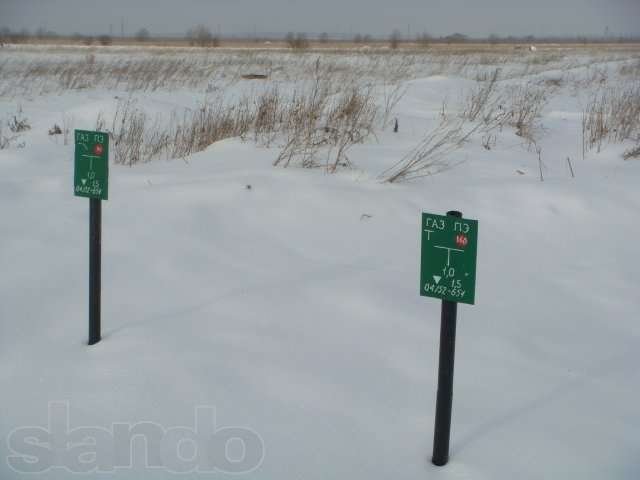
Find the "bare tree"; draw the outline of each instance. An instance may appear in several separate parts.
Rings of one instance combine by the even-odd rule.
[[[15,44],[28,42],[30,36],[30,32],[26,29],[22,29],[21,31],[9,32],[9,36],[7,39],[9,43],[13,43]]]
[[[144,42],[148,41],[150,37],[150,33],[148,29],[146,28],[140,28],[142,29],[138,30],[135,36],[136,40],[140,42]]]
[[[112,37],[109,35],[103,34],[98,37],[98,42],[103,46],[108,46],[112,44]]]
[[[219,37],[212,35],[211,30],[204,25],[201,24],[194,27],[187,32],[187,36],[190,45],[194,46],[209,47],[215,47],[219,46]]]
[[[0,31],[0,45],[4,45],[4,43],[8,43],[10,39],[11,35],[11,30],[7,27],[3,27]]]
[[[295,34],[292,32],[290,32],[286,35],[285,40],[288,46],[293,49],[298,50],[307,49],[309,46],[309,42],[305,33],[299,33]]]
[[[425,48],[429,46],[431,42],[431,37],[428,33],[424,32],[422,34],[418,34],[416,38],[416,41],[418,45]]]
[[[500,42],[500,36],[494,33],[492,34],[490,34],[488,38],[488,42],[493,45],[494,45]]]
[[[400,31],[396,29],[392,33],[389,38],[389,44],[390,48],[394,50],[398,48],[401,40],[401,35]]]

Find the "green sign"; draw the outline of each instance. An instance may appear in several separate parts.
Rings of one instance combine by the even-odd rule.
[[[421,226],[422,234],[420,287],[420,295],[461,303],[474,304],[475,296],[475,286],[478,221],[454,217],[423,213]]]
[[[104,200],[108,200],[108,170],[109,148],[109,137],[108,133],[79,130],[75,130],[75,157],[74,180],[74,194],[78,196]]]

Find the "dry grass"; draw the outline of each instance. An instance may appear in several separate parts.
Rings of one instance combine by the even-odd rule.
[[[509,124],[516,128],[516,134],[526,139],[532,139],[534,135],[535,124],[548,100],[546,88],[530,83],[512,88],[509,97],[509,105],[507,109],[507,116]]]
[[[153,119],[145,112],[137,107],[134,99],[120,100],[109,128],[100,114],[96,122],[96,129],[108,132],[113,139],[114,162],[120,164],[133,165],[160,157],[171,158],[181,158],[203,150],[210,145],[225,138],[242,137],[248,132],[254,119],[246,98],[229,107],[219,102],[213,103],[206,103],[194,110],[186,110],[181,113],[174,111],[167,125],[163,125],[159,118]]]
[[[16,136],[9,135],[5,132],[5,128],[3,123],[0,123],[0,150],[6,149],[10,147],[11,143],[15,140]]]
[[[472,91],[467,98],[465,108],[462,114],[463,118],[473,122],[482,114],[483,117],[487,118],[487,109],[493,111],[496,100],[494,96],[495,91],[500,71],[499,69],[495,69],[489,80]]]
[[[640,158],[640,143],[624,152],[623,157],[625,160],[634,159]]]
[[[319,67],[321,76],[325,76],[341,87],[348,86],[356,80],[360,83],[366,82],[395,86],[399,78],[407,80],[421,74],[418,69],[425,67],[418,56],[401,53],[391,55],[382,52],[350,53],[330,51],[320,53],[308,51],[297,53],[286,51],[267,52],[252,50],[203,50],[198,48],[177,50],[141,49],[132,52],[118,50],[106,52],[94,48],[86,49],[74,48],[57,52],[33,51],[0,52],[0,95],[20,97],[55,94],[76,90],[95,89],[124,92],[151,92],[159,90],[170,91],[187,89],[213,92],[247,80],[247,77],[267,77],[270,82],[314,80]],[[391,95],[391,105],[396,95]]]
[[[450,118],[443,112],[441,121],[435,128],[428,132],[420,142],[398,162],[380,175],[381,180],[389,183],[407,181],[437,173],[454,166],[451,162],[450,155],[469,141],[475,133],[482,133],[481,144],[487,150],[491,150],[497,144],[497,132],[509,125],[516,129],[516,134],[526,139],[529,145],[536,147],[542,176],[541,150],[536,140],[537,122],[548,98],[546,87],[531,82],[521,85],[503,88],[498,86],[500,72],[497,68],[485,79],[484,84],[471,91],[464,102],[460,118]]]
[[[625,46],[605,47],[544,45],[536,52],[516,50],[514,45],[431,45],[427,49],[402,43],[394,52],[379,42],[357,45],[326,43],[292,51],[282,43],[241,45],[224,42],[218,49],[186,48],[181,45],[148,46],[124,45],[110,47],[26,46],[0,52],[0,97],[28,97],[89,89],[126,92],[113,118],[98,117],[97,126],[113,134],[116,162],[131,165],[153,159],[183,157],[202,150],[221,139],[236,137],[250,139],[260,146],[280,148],[275,165],[286,166],[325,167],[329,172],[350,164],[349,149],[375,135],[375,128],[386,128],[392,120],[394,110],[407,91],[408,80],[436,75],[458,76],[479,81],[479,85],[466,96],[456,118],[448,118],[443,109],[442,122],[424,137],[420,144],[380,177],[393,183],[430,174],[449,166],[448,155],[469,140],[474,131],[482,134],[481,146],[490,151],[496,144],[498,132],[508,125],[531,146],[538,147],[539,119],[549,97],[562,88],[579,93],[589,88],[604,88],[617,78],[634,79],[640,64],[637,51]],[[584,149],[599,148],[604,140],[619,141],[638,138],[637,92],[619,93],[608,90],[590,102],[583,118]],[[194,109],[177,109],[164,117],[152,117],[136,104],[134,93],[186,90],[200,93],[205,99]],[[61,129],[66,141],[74,119],[65,119]]]
[[[284,147],[273,165],[289,166],[294,161],[305,167],[316,167],[320,165],[319,153],[325,146],[327,151],[325,166],[328,172],[335,172],[339,166],[352,166],[347,153],[353,145],[364,142],[369,136],[374,134],[374,126],[377,110],[370,90],[360,90],[354,88],[337,96],[333,100],[326,99],[318,104],[302,102],[302,108],[295,108],[298,121],[285,132],[287,140]]]
[[[488,134],[487,139],[491,138],[491,132],[497,129],[501,130],[506,124],[516,128],[516,134],[526,139],[533,139],[536,123],[548,99],[551,88],[544,83],[540,85],[530,82],[521,85],[504,87],[498,87],[499,72],[497,68],[486,81],[467,96],[462,113],[462,118],[471,122],[482,121],[482,131]],[[492,143],[488,140],[485,145],[486,149]]]
[[[453,166],[447,157],[452,153],[462,147],[479,128],[480,124],[466,128],[464,119],[454,120],[444,119],[434,129],[427,133],[417,146],[409,152],[398,162],[378,176],[384,182],[392,183],[412,180],[438,173]]]
[[[137,106],[135,100],[130,98],[119,102],[116,112],[109,127],[101,114],[96,121],[96,130],[107,130],[113,138],[115,163],[131,165],[161,157],[170,158],[181,158],[203,150],[213,143],[224,139],[237,137],[245,139],[251,136],[258,145],[269,146],[282,139],[283,147],[274,164],[285,166],[293,164],[309,167],[319,166],[319,151],[325,147],[327,154],[326,168],[333,173],[339,166],[350,166],[347,152],[354,144],[361,143],[370,135],[374,134],[374,125],[378,109],[375,104],[370,89],[354,87],[343,93],[332,96],[330,85],[320,79],[310,91],[295,92],[288,98],[276,88],[254,96],[243,96],[232,104],[226,104],[221,100],[204,103],[197,109],[173,112],[168,123],[163,125],[159,118],[153,119]]]
[[[595,94],[588,104],[583,112],[582,123],[583,153],[590,150],[595,149],[600,152],[604,141],[620,143],[627,140],[640,141],[640,86],[636,85],[631,87],[622,88],[616,87],[606,88]]]
[[[215,49],[127,44],[108,47],[90,47],[62,45],[22,45],[0,50],[0,96],[14,96],[19,97],[60,93],[70,90],[103,89],[125,92],[185,89],[219,90],[242,80],[243,75],[267,75],[270,81],[296,81],[314,77],[314,63],[320,58],[323,70],[331,75],[337,83],[354,78],[384,86],[387,94],[384,104],[392,107],[399,96],[397,79],[407,80],[432,75],[455,75],[478,80],[488,79],[500,67],[502,79],[527,77],[551,70],[563,70],[625,58],[635,53],[629,48],[599,46],[595,52],[585,47],[545,46],[535,53],[515,50],[513,45],[440,45],[424,48],[410,48],[406,45],[396,50],[384,49],[382,43],[374,42],[364,50],[362,45],[336,44],[322,44],[321,48],[310,48],[296,54],[291,49],[253,44],[240,48],[241,44],[231,43],[226,46]]]
[[[621,65],[618,69],[618,74],[622,76],[629,76],[633,77],[638,78],[640,77],[640,58],[637,58],[631,62],[627,62]]]
[[[19,143],[19,140],[23,133],[31,129],[31,125],[26,117],[23,113],[22,106],[18,105],[15,113],[12,114],[0,121],[0,150],[7,149],[13,147],[23,148],[25,145],[24,141]]]
[[[18,106],[17,112],[7,121],[7,125],[9,129],[12,133],[17,134],[24,132],[31,129],[28,119],[24,116],[23,111],[21,106]]]

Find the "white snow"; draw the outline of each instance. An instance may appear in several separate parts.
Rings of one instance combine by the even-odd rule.
[[[567,88],[556,92],[541,117],[544,182],[538,179],[538,158],[511,129],[498,136],[496,148],[485,150],[477,137],[451,156],[459,166],[410,183],[382,184],[376,176],[414,147],[447,98],[451,108],[476,81],[447,73],[407,81],[408,91],[396,109],[401,132],[386,131],[352,151],[353,169],[336,173],[270,166],[278,152],[236,139],[224,140],[184,160],[159,160],[131,168],[111,164],[109,200],[103,203],[102,343],[87,347],[88,200],[73,196],[73,147],[46,132],[65,115],[73,115],[75,128],[93,129],[97,113],[113,110],[118,92],[94,89],[28,97],[0,96],[0,114],[11,115],[19,103],[33,128],[21,136],[26,145],[0,151],[0,479],[23,478],[4,461],[11,453],[6,437],[24,425],[46,427],[48,402],[69,402],[71,428],[151,421],[166,427],[193,426],[196,406],[215,406],[218,426],[248,426],[264,441],[264,459],[257,469],[236,478],[283,479],[640,479],[640,334],[639,311],[640,162],[620,158],[627,145],[607,145],[602,152],[581,157],[580,129],[582,100]],[[453,208],[479,221],[476,306],[459,306],[450,464],[441,468],[430,465],[435,408],[440,302],[419,296],[420,212],[443,213]],[[169,103],[185,106],[201,93],[158,91],[137,95],[149,110],[167,111]],[[93,474],[99,478],[136,479],[174,478],[168,470],[132,468]],[[57,467],[40,478],[67,479],[72,474]],[[570,157],[577,177],[571,178],[565,158]],[[183,478],[209,478],[191,471]],[[575,76],[586,75],[584,67],[576,66]]]

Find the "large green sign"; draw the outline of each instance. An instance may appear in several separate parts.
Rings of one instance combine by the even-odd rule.
[[[420,295],[461,303],[474,304],[475,296],[475,287],[478,221],[452,216],[446,216],[422,213],[422,236],[420,290]]]
[[[75,157],[74,180],[74,191],[76,196],[86,197],[103,200],[108,200],[108,170],[109,148],[109,136],[107,133],[79,130],[75,130]]]

